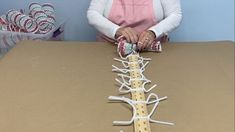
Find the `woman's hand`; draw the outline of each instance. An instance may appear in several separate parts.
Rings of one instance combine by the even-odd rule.
[[[142,32],[139,37],[138,44],[137,45],[139,51],[140,49],[140,51],[146,48],[153,43],[153,42],[156,37],[154,32],[149,30]]]
[[[132,43],[133,44],[137,43],[138,39],[138,37],[137,33],[133,28],[127,27],[122,27],[118,29],[115,35],[115,38],[117,38],[121,36],[124,36],[126,39],[128,43]]]

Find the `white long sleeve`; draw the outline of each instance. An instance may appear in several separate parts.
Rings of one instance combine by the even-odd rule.
[[[109,0],[92,0],[89,7],[87,14],[88,19],[89,23],[90,24],[94,26],[98,31],[107,36],[110,38],[114,39],[114,38],[116,31],[119,27],[119,26],[113,23],[104,16],[105,10],[106,8],[107,10],[108,6],[105,5],[107,5]],[[108,7],[110,8],[110,6]]]
[[[161,37],[163,35],[168,33],[172,31],[179,26],[182,19],[182,13],[181,9],[180,0],[161,0],[163,12],[163,19],[157,24],[151,27],[149,30],[152,30],[155,34],[157,38]],[[155,11],[156,13],[156,8]]]
[[[149,30],[152,30],[156,35],[156,37],[159,37],[165,33],[169,33],[177,27],[178,27],[181,21],[182,17],[181,7],[180,4],[180,0],[153,0],[153,5],[155,17],[157,18],[158,24],[152,26]],[[91,0],[91,2],[87,12],[87,16],[88,18],[89,24],[93,25],[98,31],[110,38],[114,39],[115,34],[118,28],[121,27],[108,20],[107,18],[111,9],[113,0]]]

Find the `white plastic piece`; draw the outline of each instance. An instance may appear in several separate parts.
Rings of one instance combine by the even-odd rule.
[[[133,120],[142,119],[146,119],[153,123],[158,123],[168,125],[174,125],[174,123],[167,122],[163,121],[159,121],[157,120],[151,119],[151,117],[156,109],[160,101],[164,100],[168,97],[157,98],[159,97],[155,94],[153,93],[151,93],[148,97],[146,101],[134,101],[130,99],[125,97],[111,96],[110,95],[109,100],[118,101],[122,101],[127,103],[132,106],[133,111],[133,115],[131,119],[132,120],[126,121],[114,121],[113,124],[116,125],[129,125],[133,123],[135,121]],[[148,116],[137,116],[137,114],[135,104],[145,104],[150,105],[148,104],[152,104],[155,103],[152,110],[149,114]],[[151,100],[152,95],[154,97],[156,98],[153,100]]]
[[[138,88],[134,88],[134,89],[130,87],[129,83],[123,82],[122,83],[119,79],[115,79],[117,82],[121,84],[121,86],[119,88],[119,92],[124,93],[139,92],[143,92],[147,93],[157,86],[156,84],[151,87],[148,89],[147,89],[144,87],[146,84],[152,82],[150,80],[146,80],[143,84],[142,82],[142,86]]]
[[[119,68],[114,65],[111,66],[113,67],[112,71],[117,72],[126,73],[136,70],[141,70],[141,72],[144,72],[145,71],[145,67],[147,66],[148,63],[149,65],[149,61],[145,62],[147,63],[142,63],[142,65],[140,69],[135,69],[129,70],[131,69],[125,69],[128,68],[127,64],[124,64],[122,65],[126,68],[124,69]]]
[[[122,60],[126,60],[131,56],[135,55],[139,58],[138,59],[142,60],[149,61],[152,59],[150,58],[146,58],[140,57],[138,53],[135,51],[133,51],[132,54],[127,55],[129,56],[123,57],[119,52],[119,55]]]
[[[121,56],[120,52],[119,54],[121,58],[121,59],[114,58],[115,61],[121,62],[124,68],[119,68],[113,65],[111,66],[113,67],[112,71],[122,73],[117,75],[121,78],[120,79],[116,78],[115,80],[120,84],[119,91],[120,92],[125,94],[126,93],[135,93],[133,92],[147,93],[157,86],[156,84],[151,87],[148,89],[144,88],[146,84],[152,82],[146,78],[143,74],[145,70],[145,68],[148,64],[151,59],[150,58],[146,58],[140,57],[138,53],[135,52],[137,51],[133,51],[132,53],[125,57]],[[114,121],[113,124],[116,125],[129,125],[133,123],[135,122],[133,121],[144,119],[149,121],[149,122],[162,124],[169,125],[174,125],[174,123],[162,121],[155,120],[151,118],[157,108],[158,105],[160,101],[167,99],[167,97],[166,96],[161,98],[159,98],[157,94],[153,93],[150,93],[147,98],[146,100],[132,100],[128,98],[121,96],[123,97],[115,96],[111,96],[110,95],[109,100],[116,101],[122,101],[129,104],[132,108],[133,110],[133,114],[131,120],[127,121]],[[148,115],[141,116],[137,115],[137,110],[138,104],[142,104],[149,105],[153,104],[153,108],[152,109]],[[129,57],[133,57],[134,55],[138,59],[133,61],[133,60],[129,61]],[[133,82],[137,82],[140,81],[140,86],[139,84],[136,88]],[[137,67],[135,68],[129,66],[133,64],[133,65],[137,64],[141,68]],[[130,76],[125,74],[129,73],[131,75]],[[119,132],[123,132],[122,130]],[[136,74],[134,75],[131,74]]]

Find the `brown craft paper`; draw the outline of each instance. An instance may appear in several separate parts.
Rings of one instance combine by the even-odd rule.
[[[118,132],[122,129],[126,132],[133,132],[133,126],[125,127],[112,125],[112,120],[129,120],[133,114],[128,105],[121,103],[113,104],[108,101],[108,96],[118,94],[117,84],[114,79],[117,75],[111,71],[113,62],[117,67],[121,65],[117,62],[112,61],[114,57],[118,57],[115,46],[103,43],[87,42],[42,42],[26,41],[20,43],[2,58],[0,60],[0,132]],[[161,97],[168,96],[168,99],[160,103],[157,109],[157,114],[153,116],[154,119],[174,122],[175,126],[171,126],[156,124],[151,124],[151,128],[152,132],[234,132],[234,42],[222,42],[180,43],[171,43],[163,46],[163,53],[142,53],[141,56],[151,58],[152,60],[144,73],[144,75],[159,86],[151,92],[156,93]]]

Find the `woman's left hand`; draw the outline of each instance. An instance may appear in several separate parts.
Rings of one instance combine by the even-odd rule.
[[[146,48],[150,45],[151,45],[155,38],[156,37],[154,32],[149,30],[142,32],[139,37],[139,39],[137,45],[139,51],[140,51]]]

